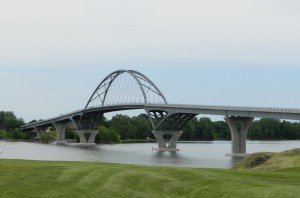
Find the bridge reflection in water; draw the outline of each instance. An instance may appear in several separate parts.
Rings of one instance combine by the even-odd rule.
[[[178,151],[177,144],[182,132],[183,126],[194,117],[200,114],[207,115],[219,115],[223,116],[231,131],[232,143],[230,156],[242,156],[246,154],[246,138],[247,132],[254,118],[270,118],[281,119],[300,120],[300,109],[290,108],[273,108],[251,107],[229,106],[194,105],[180,104],[169,104],[165,97],[155,84],[151,80],[141,73],[133,70],[117,70],[106,77],[97,87],[86,104],[85,108],[76,111],[38,122],[22,126],[22,130],[32,131],[36,132],[38,139],[42,133],[46,132],[49,127],[55,126],[57,133],[57,144],[65,144],[65,129],[72,128],[79,135],[81,145],[95,145],[94,141],[98,131],[99,122],[105,113],[124,110],[143,109],[147,114],[152,125],[152,132],[156,139],[158,144],[157,151]],[[164,139],[163,135],[171,135],[171,139],[168,145]]]

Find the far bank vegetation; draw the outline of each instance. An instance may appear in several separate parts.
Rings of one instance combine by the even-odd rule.
[[[155,139],[151,132],[151,125],[146,114],[141,114],[137,116],[130,117],[130,116],[117,114],[109,120],[104,117],[100,122],[99,133],[96,138],[96,143],[116,143],[123,142],[127,143],[144,142],[150,142]],[[273,119],[261,119],[253,122],[248,132],[248,139],[253,140],[300,140],[300,123],[295,123]],[[223,121],[213,121],[209,118],[203,117],[199,119],[195,117],[184,126],[183,133],[180,140],[187,141],[201,141],[224,140],[230,140],[231,138],[230,132],[227,124]],[[37,138],[35,133],[19,131],[20,125],[26,124],[22,118],[17,118],[13,112],[9,111],[0,111],[0,139],[15,140],[24,140],[33,141]],[[56,136],[55,127],[51,127],[46,134],[42,135],[41,142],[47,142],[52,141]],[[79,141],[78,136],[72,130],[68,129],[66,132],[66,139],[72,139]],[[38,122],[34,120],[30,122]]]

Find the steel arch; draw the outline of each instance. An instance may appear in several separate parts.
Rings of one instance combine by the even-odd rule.
[[[155,128],[155,130],[164,131],[178,131],[183,130],[184,125],[189,121],[196,116],[197,116],[197,114],[191,113],[175,113],[165,117]]]
[[[155,84],[147,77],[143,74],[139,72],[132,70],[118,70],[111,73],[103,79],[99,85],[97,87],[89,99],[85,107],[85,109],[87,109],[91,103],[93,101],[99,99],[101,103],[102,104],[98,106],[104,106],[108,92],[114,81],[122,74],[126,73],[133,77],[138,85],[142,93],[144,100],[144,104],[147,105],[148,103],[147,93],[150,92],[154,93],[160,97],[165,104],[167,104],[167,101],[165,97]],[[101,92],[101,88],[102,90],[104,87],[104,91]]]

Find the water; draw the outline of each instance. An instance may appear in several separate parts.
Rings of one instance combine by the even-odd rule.
[[[53,144],[47,144],[20,142],[8,142],[0,141],[0,150],[4,150],[0,154],[0,158],[7,159],[18,159],[41,160],[68,161],[88,161],[107,162],[132,164],[153,165],[189,167],[229,168],[230,168],[239,160],[224,155],[231,152],[231,141],[213,141],[201,142],[179,143],[178,148],[182,151],[176,152],[158,152],[152,151],[152,147],[157,147],[157,144],[147,143],[123,144],[105,145],[101,145],[91,148],[86,148],[74,146],[61,146]],[[249,153],[265,151],[276,152],[287,150],[300,147],[300,141],[247,141],[247,152]]]

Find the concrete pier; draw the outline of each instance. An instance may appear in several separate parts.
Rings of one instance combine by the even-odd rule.
[[[225,154],[228,156],[239,157],[247,155],[246,152],[246,139],[248,130],[250,126],[254,119],[255,118],[249,117],[226,117],[224,118],[229,127],[231,132],[232,146],[232,153],[228,154]]]
[[[179,151],[179,149],[177,147],[177,143],[179,139],[183,132],[184,131],[152,131],[152,132],[156,139],[158,144],[158,148],[154,148],[155,151]],[[163,135],[172,135],[172,136],[168,145],[166,143],[164,139]]]
[[[36,137],[37,140],[40,140],[41,136],[42,133],[46,131],[42,128],[36,127],[34,127],[34,131],[35,131],[37,136]]]
[[[53,123],[53,124],[55,127],[57,135],[55,143],[58,144],[65,144],[67,143],[65,139],[65,132],[69,125],[68,123]]]
[[[57,142],[66,142],[65,137],[65,132],[67,128],[67,125],[55,125],[57,134]]]
[[[95,144],[95,138],[99,131],[100,130],[76,130],[76,132],[78,135],[80,139],[80,143],[83,144]],[[87,138],[86,140],[85,134],[89,134],[90,135],[87,141]]]

